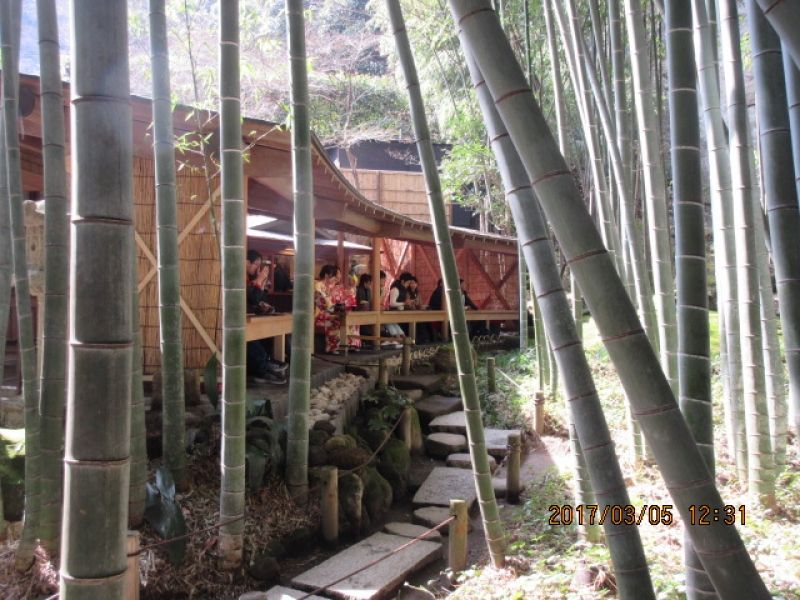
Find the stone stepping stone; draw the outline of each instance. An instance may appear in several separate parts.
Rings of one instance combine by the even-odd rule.
[[[415,406],[423,421],[428,422],[437,417],[457,411],[462,408],[462,402],[461,398],[457,396],[451,397],[434,395],[417,402]]]
[[[434,431],[446,432],[451,433],[466,434],[466,413],[462,410],[439,416],[432,420],[429,425],[430,429]]]
[[[331,583],[385,555],[408,542],[408,538],[379,532],[346,549],[311,569],[295,577],[291,583],[294,587],[311,590],[325,586],[325,594],[335,598],[350,600],[378,600],[390,597],[410,574],[441,557],[441,544],[423,540],[407,547],[383,561],[347,578],[343,581],[329,587]]]
[[[449,512],[449,508],[434,506],[428,506],[422,508],[416,509],[413,513],[414,520],[427,528],[433,527],[442,522],[450,516]],[[446,527],[439,530],[444,535],[448,535],[448,528]],[[471,522],[468,522],[468,531],[472,530]]]
[[[507,493],[507,481],[505,476],[492,479],[492,483],[496,499],[497,498],[505,498]],[[525,483],[520,482],[520,492],[524,491],[526,487]]]
[[[265,592],[248,592],[239,596],[239,600],[292,600],[305,597],[307,592],[302,591],[280,586],[276,586]],[[308,596],[308,600],[326,600],[316,595]]]
[[[410,401],[415,403],[422,399],[426,393],[421,389],[407,389],[400,392],[410,400]]]
[[[425,440],[425,448],[428,455],[437,458],[445,458],[451,454],[463,451],[467,449],[467,438],[462,434],[444,433],[439,432],[428,435]]]
[[[409,375],[394,375],[391,379],[391,384],[395,387],[402,390],[411,389],[419,389],[430,394],[441,390],[444,379],[443,375],[435,374],[431,375],[417,374]]]
[[[507,453],[508,439],[510,435],[515,434],[521,435],[521,430],[516,430],[484,429],[484,435],[488,453],[496,458],[501,459],[505,457]]]
[[[392,522],[384,525],[384,532],[394,535],[410,538],[415,538],[425,533],[429,528],[409,523],[397,522]],[[424,540],[427,541],[442,542],[442,536],[439,531],[434,531],[425,537]]]
[[[469,453],[457,453],[447,456],[447,466],[449,467],[465,469],[472,469],[471,459]],[[497,462],[493,456],[489,455],[488,457],[490,469],[493,473],[497,467]]]
[[[465,500],[469,509],[475,501],[477,496],[472,472],[464,469],[445,467],[436,467],[414,496],[412,501],[413,505],[431,505],[449,507],[451,498]]]

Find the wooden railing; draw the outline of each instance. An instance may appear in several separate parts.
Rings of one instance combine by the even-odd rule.
[[[415,338],[416,323],[441,323],[444,340],[449,339],[449,321],[446,311],[421,310],[411,311],[348,311],[343,313],[342,326],[344,332],[348,326],[379,326],[384,323],[409,324],[410,337]],[[246,341],[273,338],[273,357],[277,360],[285,361],[285,337],[292,332],[292,315],[287,313],[264,316],[248,315],[246,326]],[[467,310],[465,314],[468,321],[519,321],[519,310]]]

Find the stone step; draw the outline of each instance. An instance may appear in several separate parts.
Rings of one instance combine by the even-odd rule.
[[[441,544],[424,540],[414,543],[383,561],[333,585],[331,583],[389,553],[408,542],[408,538],[384,533],[376,533],[292,579],[291,585],[296,588],[312,590],[325,586],[325,594],[334,598],[349,600],[378,600],[390,597],[401,585],[411,573],[440,558],[442,554]]]
[[[436,467],[413,497],[412,504],[417,505],[431,505],[449,507],[451,499],[460,499],[465,501],[470,508],[476,500],[477,496],[472,472],[464,469],[447,467]]]
[[[427,506],[414,510],[413,515],[414,521],[427,528],[433,527],[446,520],[449,516],[449,508],[437,506]],[[444,535],[448,535],[448,526],[439,530]],[[468,522],[468,531],[472,531],[472,525]]]
[[[429,394],[440,391],[444,382],[444,376],[437,374],[428,375],[422,374],[412,374],[410,375],[394,375],[391,379],[391,384],[395,387],[402,390],[407,389],[419,389]]]
[[[521,435],[521,431],[517,429],[513,430],[489,429],[484,429],[484,435],[488,453],[500,460],[507,456],[508,438],[513,434]]]
[[[409,523],[399,522],[392,522],[384,525],[383,530],[389,534],[410,538],[415,538],[425,533],[429,528]],[[424,540],[438,542],[442,542],[442,534],[438,531],[434,531],[425,536]]]
[[[429,422],[437,417],[457,411],[462,408],[462,401],[460,397],[450,397],[437,395],[433,395],[416,402],[416,408],[423,422]]]
[[[467,438],[463,435],[459,434],[436,432],[425,437],[425,448],[428,455],[435,458],[445,458],[451,454],[467,450]]]
[[[446,463],[448,467],[467,469],[472,469],[471,459],[469,453],[456,453],[448,456]],[[497,467],[497,462],[493,456],[489,455],[488,458],[491,472],[494,472]]]
[[[416,403],[424,397],[425,393],[422,389],[406,389],[401,391],[401,393],[408,398],[410,402]]]
[[[276,586],[265,592],[258,591],[252,592],[248,592],[239,596],[239,600],[293,600],[306,597],[307,593],[303,591],[280,586]],[[319,596],[313,595],[307,597],[310,600],[327,600]]]
[[[435,431],[451,433],[466,434],[466,413],[462,410],[439,416],[434,419],[430,422],[429,426],[432,431]]]

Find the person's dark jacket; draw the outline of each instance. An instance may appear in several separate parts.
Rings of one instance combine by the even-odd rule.
[[[259,302],[265,301],[265,296],[266,292],[262,289],[254,285],[250,282],[248,282],[246,291],[247,313],[253,313],[257,314],[262,312],[259,306]]]
[[[467,293],[462,291],[462,293],[464,300],[464,306],[469,308],[473,310],[478,310],[478,306],[473,302]]]
[[[428,306],[430,310],[442,310],[443,302],[443,286],[438,286],[432,293],[429,299]]]
[[[371,290],[367,288],[359,285],[356,289],[356,300],[358,305],[366,301],[370,307],[371,306],[372,298]]]
[[[293,285],[288,272],[282,265],[276,265],[274,272],[274,288],[275,292],[288,292],[292,290]]]

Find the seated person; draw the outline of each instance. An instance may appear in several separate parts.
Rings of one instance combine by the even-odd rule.
[[[321,270],[317,281],[314,285],[315,295],[315,326],[323,331],[325,342],[325,353],[332,354],[339,354],[341,321],[340,314],[344,308],[340,286],[340,269],[334,265],[324,265]]]
[[[477,336],[488,335],[489,332],[484,321],[468,321],[469,335],[471,338]],[[479,308],[470,298],[466,290],[464,279],[459,279],[460,287],[464,303],[465,310],[479,310]]]
[[[273,276],[274,280],[274,291],[280,293],[290,292],[293,288],[293,283],[291,279],[288,264],[288,260],[286,256],[279,255],[276,259],[276,263]]]
[[[408,298],[408,290],[413,277],[409,272],[402,272],[398,279],[394,281],[390,289],[389,299],[386,307],[391,310],[402,310],[406,308],[406,302]]]
[[[288,364],[273,360],[271,356],[271,342],[267,340],[254,340],[247,343],[247,374],[270,384],[282,384],[286,382],[286,372],[288,368]],[[247,255],[246,268],[247,283],[246,288],[247,312],[257,314],[271,314],[275,310],[264,299],[269,266],[264,264],[261,254],[254,250],[249,250]]]
[[[437,286],[432,293],[429,299],[428,306],[429,310],[443,310],[443,295],[444,291],[443,286],[443,279],[438,279]]]

